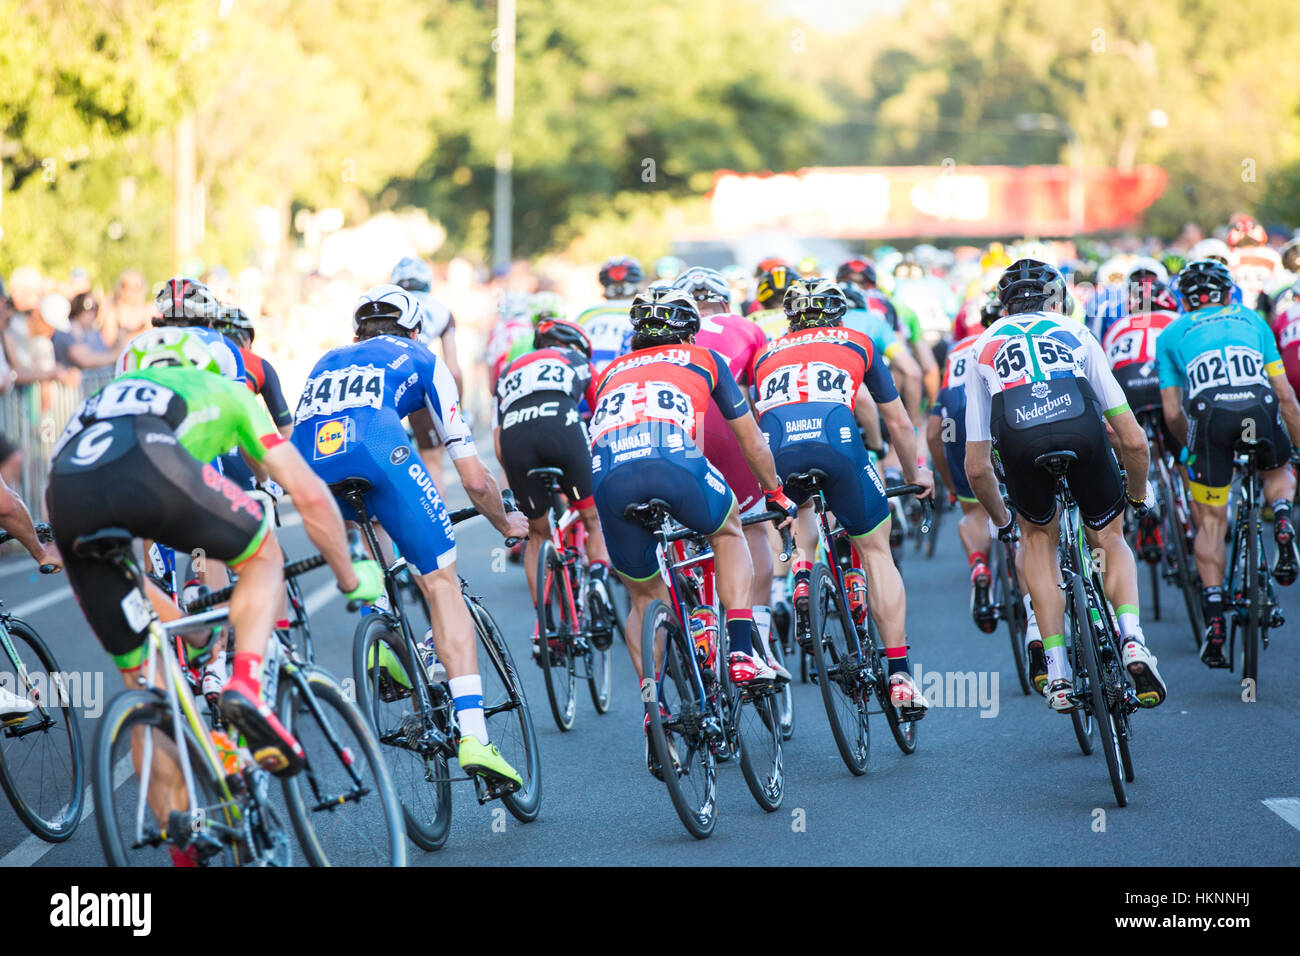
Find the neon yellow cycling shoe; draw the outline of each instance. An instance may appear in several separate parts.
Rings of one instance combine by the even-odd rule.
[[[380,696],[386,703],[408,696],[412,686],[410,679],[400,661],[389,645],[382,642],[375,642],[367,649],[367,673],[374,674],[377,648],[378,648],[378,659],[381,670],[379,684]]]
[[[476,773],[492,780],[498,780],[512,785],[512,791],[522,788],[522,777],[502,756],[494,744],[483,745],[474,736],[466,735],[461,737],[458,750],[458,761],[465,772],[472,774]]]

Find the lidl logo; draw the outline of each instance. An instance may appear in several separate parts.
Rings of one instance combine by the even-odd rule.
[[[333,455],[344,449],[346,438],[346,420],[341,419],[323,422],[318,426],[315,441],[315,458],[321,458]]]

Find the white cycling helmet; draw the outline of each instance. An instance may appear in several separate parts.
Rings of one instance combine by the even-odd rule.
[[[1232,252],[1224,241],[1214,238],[1206,238],[1197,243],[1192,247],[1187,256],[1187,261],[1191,262],[1197,260],[1210,258],[1218,260],[1230,267],[1234,264],[1234,257]]]
[[[222,371],[219,361],[199,335],[183,328],[156,328],[136,336],[124,351],[118,362],[118,373],[123,374],[156,367],[193,367],[218,374]]]
[[[1126,284],[1131,284],[1134,274],[1139,273],[1149,273],[1155,276],[1160,283],[1168,283],[1168,272],[1164,265],[1150,257],[1140,257],[1131,263],[1125,271],[1124,280]]]
[[[362,293],[354,309],[353,320],[354,332],[358,331],[362,322],[374,319],[393,319],[403,329],[418,332],[423,325],[424,311],[417,295],[393,284],[379,284]]]
[[[423,259],[414,257],[404,257],[394,266],[390,276],[390,282],[406,290],[426,293],[431,290],[433,279],[433,272],[431,268]]]

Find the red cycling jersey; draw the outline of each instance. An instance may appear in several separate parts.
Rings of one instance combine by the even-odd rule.
[[[969,361],[974,357],[974,353],[970,351],[981,335],[982,330],[961,339],[950,346],[947,354],[941,387],[941,391],[952,387],[963,388],[965,383],[965,376]]]
[[[761,415],[774,408],[799,402],[830,402],[854,408],[858,389],[865,381],[872,395],[879,401],[888,401],[898,397],[888,370],[877,356],[869,336],[852,329],[841,327],[819,327],[788,333],[773,341],[756,357],[751,374],[758,391],[757,411]]]
[[[712,398],[723,416],[732,420],[747,412],[748,406],[724,358],[712,350],[698,345],[683,343],[641,349],[617,359],[605,368],[597,388],[597,403],[590,424],[593,443],[605,433],[647,422],[656,422],[679,427],[693,442]]]
[[[1274,318],[1272,328],[1277,341],[1287,378],[1296,391],[1300,393],[1300,300],[1292,300]]]
[[[1106,333],[1103,339],[1103,349],[1113,371],[1133,364],[1155,363],[1156,359],[1156,342],[1160,333],[1179,317],[1175,313],[1164,311],[1129,314],[1117,320]]]

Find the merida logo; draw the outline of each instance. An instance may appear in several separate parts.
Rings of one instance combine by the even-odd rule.
[[[151,931],[151,893],[82,893],[75,884],[68,893],[56,893],[51,898],[50,925],[54,927],[130,927],[134,936],[148,936]]]
[[[1048,415],[1061,408],[1069,408],[1072,404],[1072,398],[1070,394],[1064,394],[1058,398],[1049,400],[1045,403],[1037,404],[1028,409],[1017,407],[1015,411],[1017,422],[1022,422],[1036,420]]]

